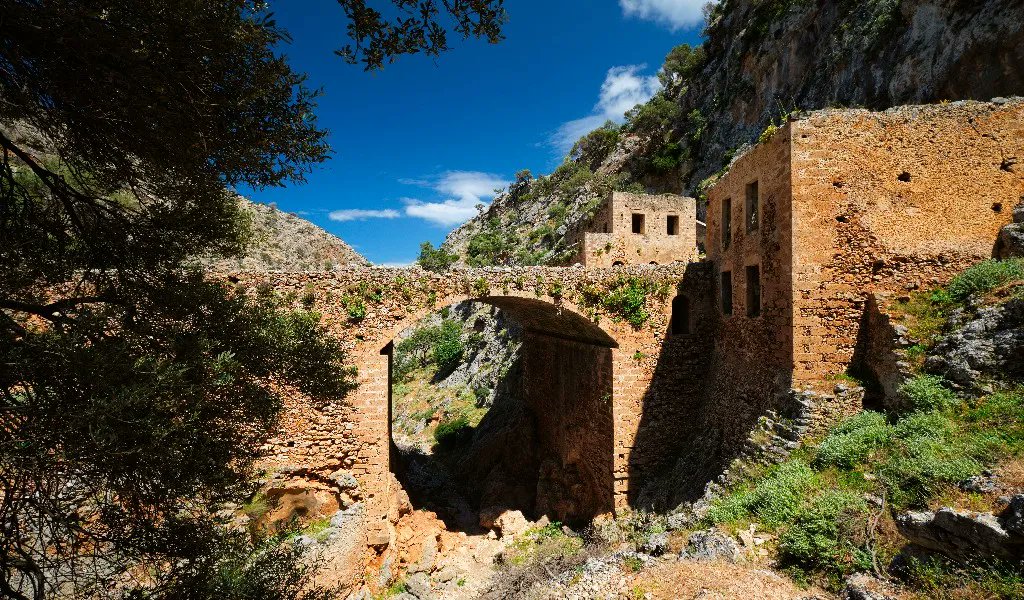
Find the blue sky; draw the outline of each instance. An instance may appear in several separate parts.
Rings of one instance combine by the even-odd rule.
[[[295,69],[308,73],[311,86],[324,88],[318,111],[319,123],[331,131],[332,159],[315,170],[305,184],[265,190],[239,190],[248,197],[300,215],[344,239],[375,264],[406,264],[415,259],[421,241],[441,242],[449,231],[474,213],[473,205],[490,202],[494,188],[502,187],[519,169],[528,168],[535,174],[551,172],[575,138],[650,96],[657,88],[656,71],[673,45],[699,42],[700,0],[507,0],[506,40],[494,46],[478,40],[450,40],[455,49],[435,60],[422,56],[404,57],[381,72],[371,74],[346,64],[332,52],[346,43],[344,15],[334,0],[279,0],[271,4],[278,22],[292,34],[294,41],[283,49]]]

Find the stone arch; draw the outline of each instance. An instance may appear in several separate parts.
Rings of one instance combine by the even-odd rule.
[[[299,307],[314,309],[347,351],[347,363],[355,367],[357,388],[342,401],[314,402],[300,394],[288,393],[280,425],[267,441],[269,453],[262,466],[273,471],[285,470],[336,497],[344,507],[359,502],[367,544],[382,547],[392,542],[398,487],[389,469],[389,343],[402,330],[433,311],[466,300],[481,300],[518,313],[539,338],[601,349],[610,359],[612,387],[607,401],[612,421],[612,449],[604,445],[598,454],[612,464],[612,511],[627,507],[631,501],[634,464],[645,401],[668,330],[670,313],[670,299],[648,299],[649,320],[640,328],[589,303],[586,291],[621,281],[622,269],[586,269],[570,267],[520,267],[509,269],[467,269],[436,273],[413,269],[367,267],[324,272],[235,274],[241,287],[254,290],[268,285]],[[654,282],[675,288],[685,275],[685,265],[644,266],[627,267]],[[586,368],[574,365],[561,370],[577,372]],[[608,503],[606,493],[600,510]]]
[[[421,318],[465,299],[498,307],[522,329],[522,346],[519,369],[514,370],[516,397],[491,410],[481,424],[462,468],[464,477],[474,482],[472,500],[478,509],[516,509],[532,517],[545,516],[563,522],[582,522],[615,509],[615,430],[612,411],[613,381],[613,350],[619,346],[614,337],[597,324],[563,304],[516,296],[484,296],[464,298],[460,295],[440,301],[429,312],[391,328],[383,337],[391,337],[378,351],[387,362],[388,378],[386,398],[382,393],[378,401],[392,407],[393,339]],[[392,445],[391,413],[387,413],[388,471],[400,477],[396,469],[399,463]],[[383,340],[378,337],[369,344],[380,345]]]

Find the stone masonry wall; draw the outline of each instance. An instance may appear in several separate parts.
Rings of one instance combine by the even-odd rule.
[[[604,268],[619,264],[666,264],[696,260],[697,254],[696,203],[694,199],[672,194],[651,195],[613,192],[581,230],[573,236],[572,242],[580,244],[580,249],[575,261],[591,268]],[[644,222],[643,233],[634,233],[632,229],[632,217],[634,213],[643,215]],[[668,235],[668,217],[677,218],[676,234]]]
[[[613,509],[628,504],[630,457],[636,444],[644,397],[653,375],[653,366],[636,362],[634,355],[659,356],[670,317],[672,297],[648,297],[649,320],[638,329],[584,301],[582,291],[630,276],[641,277],[675,290],[684,277],[685,265],[665,267],[631,267],[614,269],[542,268],[456,270],[441,274],[414,269],[357,268],[324,273],[237,273],[229,279],[246,288],[269,287],[293,301],[297,308],[305,305],[321,314],[323,323],[344,343],[350,364],[356,367],[358,387],[346,400],[317,406],[299,395],[290,395],[278,430],[268,441],[268,468],[301,473],[311,480],[329,483],[366,504],[367,542],[371,545],[387,545],[394,536],[388,514],[396,484],[389,470],[388,345],[399,332],[434,311],[471,298],[497,306],[522,325],[527,335],[541,334],[584,346],[601,348],[611,356],[595,365],[610,364],[612,434],[609,458],[588,457],[579,480],[597,481],[588,473],[612,471],[608,484],[585,484],[593,489],[611,485]],[[585,379],[563,387],[563,396],[575,387],[581,389],[603,376],[593,370],[584,370],[573,375]],[[359,490],[342,489],[343,470],[353,473]],[[557,384],[545,376],[536,386]]]
[[[715,440],[711,447],[726,451],[739,447],[759,418],[781,405],[792,386],[791,376],[794,357],[792,311],[792,200],[789,182],[789,145],[779,136],[735,161],[725,178],[709,191],[706,249],[714,276],[716,326],[713,349],[706,376],[707,395],[729,408],[707,413],[707,418],[702,423],[707,437]],[[748,267],[757,267],[760,278],[760,314],[748,313],[748,288],[756,287],[757,281],[748,280]],[[746,210],[748,186],[757,181],[757,226],[748,227],[750,216]],[[722,277],[725,272],[731,273],[732,314],[724,314]],[[731,242],[725,243],[724,206],[728,200],[731,207]],[[718,459],[724,463],[731,457],[720,455]]]
[[[990,257],[999,229],[1010,221],[1012,208],[1024,194],[1024,168],[1016,163],[1024,158],[1024,100],[993,103],[967,102],[918,107],[906,107],[880,112],[822,110],[789,124],[782,134],[791,141],[794,214],[794,321],[797,348],[793,379],[799,384],[815,382],[845,370],[853,357],[868,296],[873,293],[902,292],[941,285],[971,264]],[[851,406],[835,410],[835,417],[860,408]]]

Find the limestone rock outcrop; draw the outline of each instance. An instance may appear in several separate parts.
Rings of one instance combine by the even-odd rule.
[[[1017,495],[1012,499],[1009,507],[998,517],[990,513],[978,513],[947,508],[934,512],[910,512],[899,515],[895,520],[900,533],[914,544],[958,559],[975,559],[981,557],[996,557],[1006,559],[1019,559],[1024,557],[1024,495]]]
[[[1013,222],[1003,227],[997,240],[994,253],[995,257],[1002,259],[1024,257],[1024,199],[1023,197],[1021,203],[1016,206],[1013,212]]]
[[[1024,375],[1024,299],[1017,298],[992,306],[980,307],[975,315],[939,341],[925,363],[926,370],[944,377],[968,392],[985,393],[989,391],[987,380],[998,374],[1002,378],[1020,380]]]

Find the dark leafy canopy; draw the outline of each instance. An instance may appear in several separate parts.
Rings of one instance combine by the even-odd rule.
[[[36,599],[62,593],[77,597],[120,595],[115,581],[145,597],[243,597],[280,598],[316,597],[294,554],[269,547],[252,547],[208,517],[224,502],[246,492],[261,436],[281,409],[280,386],[290,385],[316,398],[341,399],[350,386],[338,343],[325,335],[315,314],[288,311],[274,295],[249,295],[204,278],[192,265],[198,255],[239,252],[247,235],[237,199],[225,184],[278,185],[297,180],[329,151],[312,115],[316,95],[273,49],[287,37],[264,12],[262,3],[239,0],[6,0],[0,8],[0,348],[0,597]],[[256,569],[261,573],[288,572],[274,582],[244,574]]]
[[[442,17],[442,8],[453,31],[464,39],[471,37],[485,38],[491,43],[497,43],[503,39],[502,28],[507,19],[502,0],[381,0],[377,2],[364,0],[337,0],[349,18],[348,35],[356,42],[336,52],[351,64],[363,63],[366,70],[381,69],[385,62],[393,62],[397,56],[420,53],[435,56],[450,49],[447,39],[448,31]],[[389,18],[370,5],[376,4],[394,15]]]

